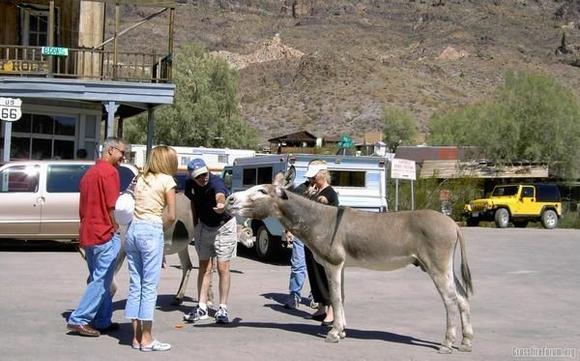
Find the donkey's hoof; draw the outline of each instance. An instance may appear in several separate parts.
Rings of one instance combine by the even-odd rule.
[[[339,337],[339,336],[331,331],[331,332],[328,333],[325,339],[325,342],[330,343],[338,343],[340,338]]]
[[[438,352],[440,354],[451,354],[453,350],[452,349],[451,347],[442,345],[439,349]]]
[[[346,337],[346,333],[345,330],[344,330],[340,332],[339,335],[340,338],[343,339]]]
[[[459,351],[464,352],[471,352],[472,350],[472,345],[470,344],[464,344],[462,343],[458,348]]]

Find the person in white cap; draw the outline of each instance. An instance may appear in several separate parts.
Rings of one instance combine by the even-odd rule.
[[[314,301],[319,305],[318,309],[312,316],[313,319],[321,321],[323,326],[327,326],[331,325],[334,317],[331,303],[329,286],[328,281],[324,267],[315,260],[311,251],[306,246],[304,250],[309,281]],[[312,160],[309,165],[305,177],[309,179],[311,186],[308,196],[317,202],[334,206],[339,206],[338,195],[331,185],[331,178],[326,163],[322,160]]]
[[[195,158],[187,165],[191,178],[186,181],[184,193],[191,201],[191,205],[195,228],[194,232],[195,246],[199,260],[198,283],[198,305],[188,314],[184,315],[184,321],[193,322],[208,318],[208,299],[212,268],[212,259],[216,259],[219,279],[219,307],[215,314],[216,323],[229,323],[227,303],[230,289],[230,261],[235,255],[237,243],[236,220],[225,212],[225,201],[229,193],[226,185],[220,177],[210,173],[203,159]]]

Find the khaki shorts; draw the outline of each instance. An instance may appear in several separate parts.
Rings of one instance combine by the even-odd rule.
[[[237,226],[236,219],[233,218],[224,224],[218,227],[210,227],[200,222],[196,226],[194,231],[195,247],[199,260],[208,260],[213,257],[216,257],[218,261],[226,261],[235,257],[237,244]]]

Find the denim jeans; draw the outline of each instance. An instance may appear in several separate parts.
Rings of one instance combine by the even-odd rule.
[[[129,287],[125,311],[125,317],[129,319],[136,319],[144,321],[152,321],[157,299],[157,289],[159,282],[163,257],[164,243],[164,236],[162,224],[154,221],[148,221],[134,220],[129,227],[126,238],[125,249],[127,256],[129,276]]]
[[[120,239],[118,233],[112,236],[111,240],[102,245],[92,246],[85,249],[86,260],[89,271],[89,277],[87,287],[78,306],[71,314],[68,321],[70,324],[81,325],[86,325],[92,322],[95,328],[106,328],[111,324],[112,312],[112,295],[110,290],[116,263],[116,259],[120,249]]]
[[[303,287],[305,281],[306,275],[306,267],[304,250],[304,246],[303,242],[299,239],[295,237],[292,243],[291,270],[290,276],[289,287],[290,295],[300,297],[300,293]]]

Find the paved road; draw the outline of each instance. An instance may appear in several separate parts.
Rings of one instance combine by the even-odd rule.
[[[130,325],[122,316],[127,287],[127,273],[124,268],[118,277],[119,290],[116,297],[114,319],[122,324],[121,331],[95,339],[65,335],[65,317],[79,300],[87,274],[82,260],[77,253],[61,250],[42,250],[35,252],[11,248],[0,251],[0,288],[3,300],[0,304],[0,360],[167,360],[349,360],[520,360],[512,352],[530,352],[532,347],[574,348],[573,358],[551,358],[567,360],[580,359],[580,320],[579,316],[580,232],[572,230],[504,229],[465,228],[469,260],[476,292],[471,304],[475,335],[473,352],[469,354],[438,355],[435,349],[444,332],[444,309],[435,288],[425,274],[414,267],[387,273],[348,268],[346,274],[346,314],[348,321],[347,338],[338,344],[325,344],[322,329],[315,321],[304,318],[312,311],[305,307],[290,312],[281,307],[287,288],[289,266],[260,263],[247,257],[238,257],[233,264],[231,308],[234,323],[224,328],[209,322],[181,327],[181,314],[192,306],[194,282],[190,283],[188,297],[183,307],[169,306],[180,277],[177,257],[168,257],[170,267],[163,270],[154,333],[159,339],[173,344],[174,349],[166,353],[144,354],[130,348]],[[191,256],[196,263],[194,249]]]

